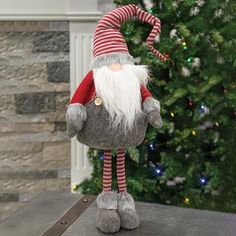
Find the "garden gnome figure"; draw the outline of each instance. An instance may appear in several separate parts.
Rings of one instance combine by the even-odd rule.
[[[119,231],[120,227],[131,230],[139,226],[140,221],[137,213],[136,213],[134,201],[131,195],[127,192],[125,170],[125,148],[132,146],[136,146],[142,143],[144,139],[148,122],[154,127],[159,128],[163,125],[160,114],[160,105],[158,100],[154,99],[146,87],[148,80],[148,72],[146,66],[140,65],[134,65],[134,59],[129,53],[126,43],[122,35],[119,31],[122,23],[132,17],[136,17],[142,21],[151,24],[153,28],[147,40],[147,46],[160,60],[164,61],[168,59],[153,47],[154,40],[157,34],[160,33],[160,20],[154,16],[142,10],[134,4],[130,4],[113,10],[102,17],[97,26],[94,36],[93,59],[91,63],[91,69],[79,85],[72,98],[68,107],[66,116],[67,120],[67,131],[70,137],[76,136],[77,140],[82,143],[91,147],[104,150],[103,183],[103,191],[98,195],[97,200],[98,210],[96,218],[96,225],[103,233],[113,233]],[[111,192],[112,176],[112,161],[111,150],[117,150],[116,164],[119,193]]]

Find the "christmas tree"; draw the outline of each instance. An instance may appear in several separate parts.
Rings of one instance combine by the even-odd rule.
[[[154,97],[160,101],[163,125],[161,129],[148,128],[145,140],[140,146],[127,148],[126,157],[126,167],[128,191],[134,196],[136,200],[149,201],[172,205],[232,212],[236,212],[236,186],[235,129],[236,104],[235,83],[236,52],[235,39],[236,23],[235,19],[236,3],[230,0],[225,1],[213,0],[206,1],[202,0],[178,0],[174,1],[168,0],[153,1],[149,0],[140,1],[136,0],[116,0],[117,5],[123,5],[134,3],[160,19],[162,24],[160,38],[156,38],[155,47],[170,57],[166,63],[158,60],[147,48],[145,41],[152,27],[135,19],[130,20],[122,25],[122,32],[128,45],[130,53],[134,57],[137,64],[149,65],[151,79],[148,86]],[[79,186],[79,190],[85,193],[97,194],[101,192],[102,184],[103,153],[99,150],[89,149],[89,157],[94,167],[94,171],[91,178],[85,181]],[[116,180],[116,170],[113,169],[114,181]]]

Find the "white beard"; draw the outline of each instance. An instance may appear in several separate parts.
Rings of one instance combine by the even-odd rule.
[[[142,84],[146,86],[148,79],[148,72],[147,67],[138,65],[133,65],[127,64],[122,66],[122,70],[117,71],[113,71],[106,66],[97,69],[93,69],[94,75],[94,80],[96,92],[96,95],[102,99],[103,104],[108,112],[111,118],[111,124],[113,127],[117,127],[121,124],[122,129],[126,132],[134,126],[135,120],[142,112],[141,107],[141,99],[142,101],[140,90]]]

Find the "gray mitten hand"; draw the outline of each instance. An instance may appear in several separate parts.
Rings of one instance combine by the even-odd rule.
[[[163,124],[162,121],[161,115],[160,115],[159,111],[155,110],[157,111],[151,111],[148,115],[148,120],[151,125],[155,128],[161,128]]]
[[[76,130],[74,126],[71,122],[67,122],[67,133],[70,138],[74,137],[76,133]]]
[[[161,128],[162,126],[162,119],[160,113],[160,102],[157,100],[153,98],[148,98],[150,99],[145,100],[142,105],[143,112],[147,114],[148,120],[151,125],[155,128]]]
[[[69,136],[69,137],[73,137],[76,133],[76,132],[80,131],[83,127],[84,122],[87,118],[87,114],[86,109],[82,104],[76,103],[74,104],[70,104],[67,109],[66,117],[67,125],[67,132]]]

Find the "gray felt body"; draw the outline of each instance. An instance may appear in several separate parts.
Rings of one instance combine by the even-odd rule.
[[[131,146],[137,146],[141,144],[144,140],[148,123],[147,115],[143,111],[137,118],[133,128],[124,133],[123,129],[120,129],[119,126],[115,128],[110,125],[110,116],[103,104],[99,105],[100,106],[95,105],[93,100],[86,104],[85,105],[87,113],[87,119],[84,123],[82,129],[76,133],[77,140],[82,143],[93,148],[100,149],[124,149]]]

